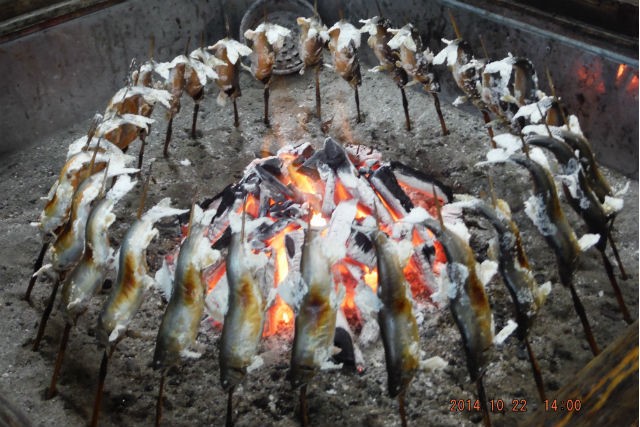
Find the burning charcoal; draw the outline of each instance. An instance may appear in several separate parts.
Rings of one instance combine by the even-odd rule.
[[[323,54],[324,46],[329,40],[326,26],[321,22],[316,10],[316,15],[310,18],[298,17],[297,22],[301,29],[300,38],[300,46],[299,50],[303,65],[299,74],[303,74],[306,68],[314,68],[315,72],[315,86],[316,114],[321,123],[322,121],[320,83],[319,77],[321,68],[323,64]]]
[[[255,78],[264,84],[264,122],[267,127],[270,127],[269,116],[269,91],[273,68],[277,52],[282,49],[285,37],[289,35],[291,31],[286,28],[276,24],[262,22],[255,30],[247,30],[244,35],[245,38],[252,41],[251,66],[250,71]]]
[[[221,91],[217,99],[219,105],[224,105],[227,97],[232,99],[234,110],[234,126],[239,128],[239,120],[236,99],[241,96],[241,92],[239,84],[239,57],[251,54],[251,49],[245,45],[233,39],[226,37],[208,48],[218,60],[223,61],[225,64],[216,65],[214,69],[218,76],[216,82]]]
[[[360,46],[361,40],[361,34],[354,26],[344,20],[340,20],[328,30],[329,39],[329,46],[333,59],[335,71],[354,89],[357,112],[357,123],[361,122],[358,88],[362,83],[361,78],[360,66],[357,51]]]
[[[414,207],[412,201],[403,190],[398,183],[391,167],[391,166],[386,165],[381,167],[374,173],[370,179],[372,184],[378,193],[382,195],[388,203],[392,203],[394,208],[399,211],[403,211],[403,216]],[[384,196],[388,194],[385,198]]]

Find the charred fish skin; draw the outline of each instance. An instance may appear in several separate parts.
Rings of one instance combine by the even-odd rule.
[[[115,220],[115,215],[111,212],[114,206],[113,201],[104,197],[94,207],[88,217],[86,229],[86,243],[83,258],[64,282],[62,292],[62,305],[68,322],[74,323],[78,316],[86,310],[88,302],[105,279],[108,266],[111,260],[112,252],[107,232],[109,227]]]
[[[163,369],[177,364],[185,351],[192,347],[196,340],[199,326],[204,310],[204,302],[206,290],[206,283],[202,275],[204,269],[215,262],[219,255],[217,251],[211,250],[208,239],[203,236],[204,227],[193,225],[189,235],[182,244],[177,261],[173,290],[158,332],[153,361],[153,369]]]
[[[601,202],[605,202],[605,196],[611,196],[613,192],[609,184],[601,172],[599,168],[592,150],[589,141],[581,135],[568,131],[562,130],[560,134],[564,141],[570,145],[575,150],[579,150],[580,160],[583,165],[583,169],[591,187]]]
[[[142,219],[137,219],[127,232],[120,247],[118,272],[116,281],[99,317],[97,334],[100,343],[106,347],[117,342],[124,334],[133,316],[142,303],[145,290],[151,285],[151,278],[147,276],[148,268],[146,257],[146,247],[159,232],[153,228],[153,222]]]
[[[590,186],[578,160],[573,153],[572,147],[560,140],[548,137],[535,137],[527,139],[527,143],[533,145],[542,147],[550,150],[561,164],[564,170],[563,174],[577,174],[579,194],[577,199],[571,193],[566,184],[563,184],[563,189],[567,200],[573,209],[582,217],[591,233],[595,233],[600,235],[600,239],[597,244],[598,250],[604,250],[607,242],[607,236],[609,232],[609,219],[602,205]]]
[[[559,272],[562,283],[566,285],[570,283],[572,275],[576,267],[580,250],[574,231],[569,224],[560,205],[553,178],[548,170],[536,162],[522,155],[512,155],[510,159],[515,163],[524,167],[528,170],[532,178],[534,186],[533,192],[539,206],[540,211],[536,217],[544,223],[538,229],[554,252],[558,263]]]
[[[519,230],[515,222],[504,213],[491,207],[485,202],[478,200],[468,208],[487,218],[498,234],[499,255],[498,260],[498,268],[502,278],[515,304],[516,320],[518,325],[517,336],[521,341],[526,337],[538,311],[544,302],[544,298],[538,290],[538,286],[530,269],[528,259],[523,247]]]
[[[321,234],[322,230],[310,227],[307,232],[302,250],[301,269],[302,278],[307,286],[307,293],[303,299],[298,313],[295,318],[295,329],[291,360],[290,382],[294,388],[307,385],[324,363],[330,358],[335,334],[337,307],[335,303],[334,284],[331,272],[331,264],[323,252],[324,240]]]
[[[449,289],[449,305],[455,321],[462,336],[463,344],[467,358],[467,364],[470,375],[472,381],[476,381],[481,375],[486,359],[484,352],[492,345],[493,335],[493,319],[488,299],[483,285],[477,275],[475,265],[475,258],[470,246],[449,229],[440,226],[438,222],[432,219],[427,219],[424,225],[434,233],[444,249],[447,260],[447,273],[454,289]]]
[[[246,250],[240,231],[232,233],[231,240],[226,261],[226,272],[229,285],[229,293],[228,310],[225,316],[220,345],[220,367],[221,383],[224,390],[228,391],[240,384],[246,375],[247,369],[257,354],[262,334],[265,316],[265,306],[266,302],[260,290],[259,284],[246,259]]]
[[[378,272],[378,296],[382,302],[382,306],[378,314],[378,319],[385,352],[385,359],[388,377],[388,395],[393,398],[404,392],[413,378],[419,367],[419,334],[416,320],[413,314],[413,304],[409,296],[410,291],[403,272],[398,255],[385,233],[378,230],[373,240],[376,251]]]

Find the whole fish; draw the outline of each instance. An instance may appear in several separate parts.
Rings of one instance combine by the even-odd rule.
[[[519,230],[515,222],[511,219],[510,208],[504,200],[495,199],[496,208],[492,208],[486,203],[478,199],[472,199],[461,203],[463,209],[468,209],[478,213],[487,219],[497,232],[498,253],[498,269],[514,303],[517,326],[516,334],[519,340],[525,343],[529,356],[532,370],[539,394],[542,400],[546,399],[544,383],[540,369],[528,339],[528,334],[534,319],[542,306],[550,289],[547,284],[539,287],[534,278],[522,243]]]
[[[583,166],[583,169],[588,179],[589,184],[598,197],[603,204],[606,196],[612,196],[613,192],[610,185],[599,169],[596,159],[589,142],[584,136],[565,130],[561,130],[560,135],[565,142],[571,146],[573,150],[578,150],[580,160]]]
[[[478,199],[461,202],[463,209],[473,211],[485,217],[497,232],[498,254],[498,269],[505,284],[514,302],[516,314],[516,321],[518,325],[517,334],[518,338],[522,340],[526,337],[534,319],[546,299],[545,290],[539,288],[533,276],[522,242],[519,230],[516,223],[511,219],[509,208],[505,201],[497,199],[497,208],[493,208],[483,201]]]
[[[329,38],[329,47],[333,60],[335,70],[343,79],[347,81],[354,91],[357,111],[357,122],[361,123],[358,89],[362,82],[358,51],[361,41],[361,34],[353,25],[344,20],[340,20],[327,31]]]
[[[452,231],[431,218],[426,218],[425,224],[434,234],[443,247],[447,259],[446,270],[450,282],[448,292],[449,305],[456,324],[461,334],[464,350],[466,355],[468,372],[472,381],[476,382],[477,389],[485,426],[491,425],[486,395],[482,379],[483,369],[486,362],[485,351],[492,345],[494,333],[493,318],[484,286],[477,274],[475,257],[468,243]]]
[[[534,186],[534,194],[525,204],[525,211],[543,236],[545,240],[555,253],[561,283],[570,290],[575,309],[580,318],[587,339],[593,354],[597,355],[600,351],[592,332],[586,313],[573,284],[573,277],[581,250],[579,243],[561,208],[552,176],[546,168],[535,161],[523,155],[515,154],[510,157],[511,161],[526,168],[529,172],[532,178]]]
[[[600,251],[604,267],[624,318],[630,324],[632,320],[616,278],[613,272],[613,268],[605,252],[608,239],[612,242],[612,247],[614,251],[614,255],[618,256],[614,241],[611,236],[611,224],[610,219],[616,215],[608,214],[595,193],[592,191],[579,160],[575,156],[573,150],[568,144],[556,138],[537,136],[526,139],[528,144],[544,147],[553,152],[562,168],[563,189],[567,200],[572,208],[579,214],[587,226],[589,232],[600,236],[595,246]]]
[[[310,226],[306,234],[302,250],[300,270],[307,291],[295,316],[295,329],[293,345],[291,356],[291,369],[289,377],[294,388],[306,385],[330,358],[332,354],[336,322],[337,306],[335,288],[331,271],[331,262],[325,254],[325,240],[321,234],[323,229]]]
[[[410,297],[410,288],[403,272],[404,265],[398,253],[397,245],[393,244],[384,232],[377,231],[373,240],[376,252],[378,273],[378,296],[382,304],[378,317],[381,335],[384,346],[388,383],[388,392],[390,397],[403,396],[419,366],[419,337],[417,324],[413,311],[413,303]]]
[[[146,291],[153,283],[153,279],[147,275],[148,269],[146,258],[146,248],[157,234],[158,230],[154,228],[154,223],[162,218],[181,214],[187,211],[185,210],[170,208],[170,198],[165,198],[132,224],[124,237],[119,251],[118,270],[117,277],[112,290],[99,316],[97,332],[99,342],[106,347],[112,347],[122,338],[129,324],[142,302]]]
[[[232,217],[232,230],[231,239],[226,260],[226,272],[229,289],[228,308],[225,315],[220,345],[220,375],[221,385],[228,395],[228,402],[226,418],[226,426],[232,426],[232,396],[235,389],[243,380],[249,367],[254,361],[257,355],[264,325],[265,317],[266,303],[261,274],[266,261],[264,254],[257,255],[253,254],[243,235],[243,231]]]
[[[177,260],[173,290],[158,332],[153,362],[154,369],[165,369],[174,365],[179,362],[181,356],[188,354],[189,349],[194,346],[204,307],[204,299],[207,286],[203,276],[203,271],[217,261],[220,255],[219,251],[211,249],[210,242],[204,234],[207,225],[193,223],[190,228],[189,234],[182,244]]]
[[[449,305],[455,321],[462,336],[463,345],[466,353],[468,370],[472,381],[478,380],[481,376],[483,367],[486,362],[484,352],[492,345],[493,335],[493,319],[487,295],[476,271],[476,261],[472,250],[464,240],[449,229],[439,224],[436,220],[430,218],[425,220],[425,224],[435,235],[437,239],[442,245],[446,255],[447,263],[446,269],[450,282],[448,293]]]

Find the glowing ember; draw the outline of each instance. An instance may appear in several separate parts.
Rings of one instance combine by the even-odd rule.
[[[433,211],[437,196],[443,206],[448,202],[441,187],[434,196],[435,185],[418,172],[403,165],[397,176],[393,165],[383,163],[377,151],[364,147],[350,146],[346,149],[328,138],[323,150],[317,152],[308,145],[281,148],[277,155],[254,161],[249,165],[241,182],[216,198],[209,208],[217,211],[207,235],[213,244],[225,248],[223,236],[230,223],[229,213],[246,211],[247,217],[247,241],[255,253],[264,252],[269,259],[264,277],[274,281],[265,285],[274,288],[264,296],[272,301],[266,315],[263,337],[293,331],[295,313],[290,305],[301,298],[297,291],[298,276],[289,277],[292,269],[298,272],[306,223],[315,228],[323,228],[323,235],[332,239],[331,245],[345,246],[345,251],[337,250],[339,259],[331,266],[337,295],[345,295],[339,304],[354,332],[359,331],[375,306],[378,281],[375,253],[368,230],[375,225],[395,239],[408,239],[414,249],[403,271],[415,298],[428,303],[434,288],[427,280],[433,267],[435,275],[446,260],[441,246],[424,226],[402,223],[404,217],[414,206]],[[224,262],[207,273],[208,290],[220,312],[226,306],[224,289],[213,292],[226,274]],[[166,257],[168,263],[174,263],[174,253]],[[366,317],[361,311],[359,304],[365,304]],[[323,194],[331,194],[331,199],[324,200]],[[403,230],[398,236],[396,224]],[[373,214],[378,218],[375,222],[370,221]]]

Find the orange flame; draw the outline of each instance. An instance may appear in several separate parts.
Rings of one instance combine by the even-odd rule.
[[[291,329],[293,325],[294,314],[292,309],[277,295],[274,304],[269,308],[263,332],[263,336],[270,336],[282,331]],[[274,285],[277,288],[286,278],[289,272],[289,268],[286,250],[285,241],[286,235],[298,227],[296,224],[290,224],[278,233],[267,242],[274,252],[275,260]]]

